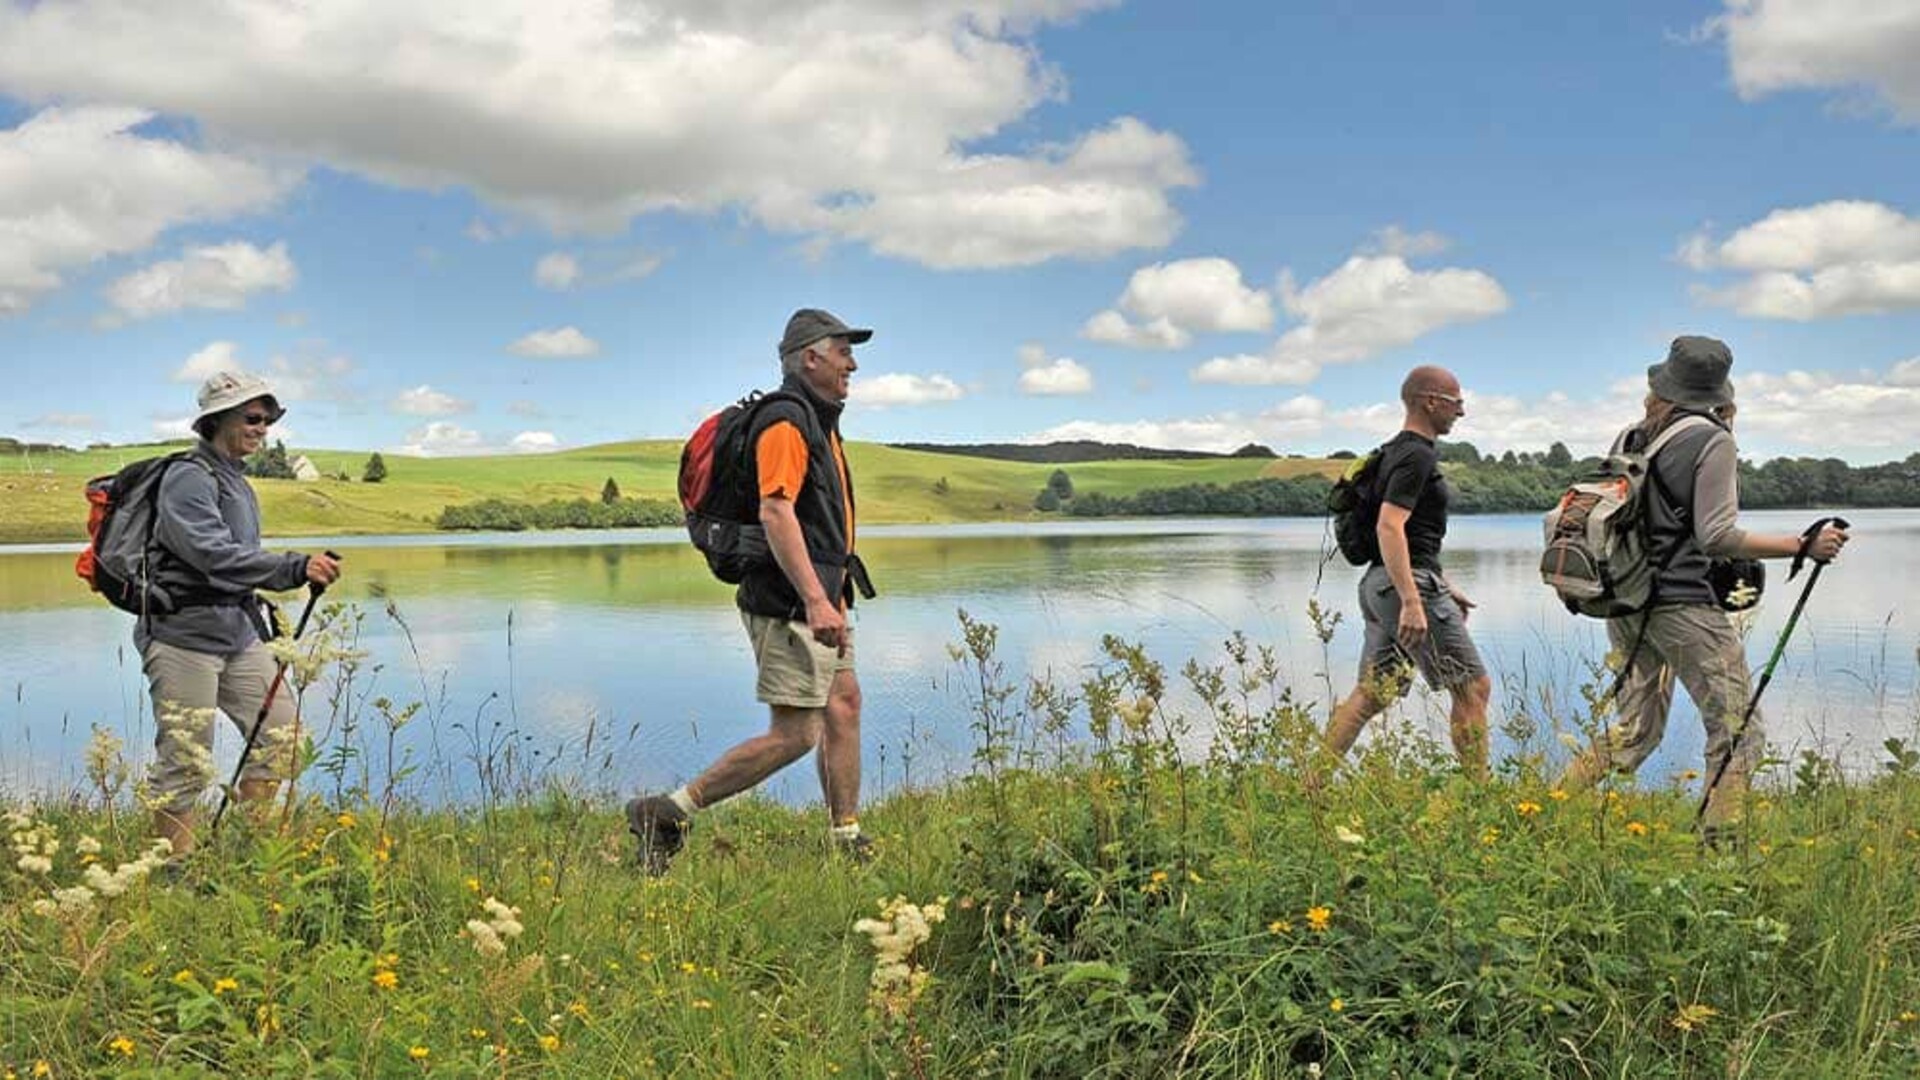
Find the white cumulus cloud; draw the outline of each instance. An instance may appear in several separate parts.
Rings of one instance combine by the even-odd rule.
[[[869,378],[855,378],[850,390],[850,399],[863,407],[876,409],[900,406],[913,406],[957,400],[964,396],[964,389],[948,376],[937,374],[928,376],[900,373],[890,373]]]
[[[1729,270],[1745,273],[1747,277],[1722,286],[1696,284],[1693,292],[1700,301],[1756,317],[1801,321],[1920,308],[1920,221],[1880,202],[1837,200],[1804,207],[1781,209],[1717,242],[1704,231],[1686,239],[1679,250],[1682,261],[1698,271]]]
[[[535,282],[543,288],[560,291],[570,288],[581,277],[581,268],[577,257],[565,252],[554,252],[541,257],[536,264],[534,274]]]
[[[551,452],[562,448],[562,443],[555,434],[545,431],[524,431],[515,435],[509,443],[510,450],[517,454],[530,454]]]
[[[1123,421],[1074,420],[1028,435],[1020,441],[1034,443],[1087,440],[1169,449],[1230,453],[1254,442],[1283,453],[1297,440],[1317,438],[1326,428],[1328,415],[1324,401],[1303,394],[1286,400],[1252,415],[1234,411],[1187,418]]]
[[[1191,342],[1191,335],[1164,316],[1139,323],[1132,322],[1120,311],[1109,309],[1090,317],[1081,330],[1081,336],[1092,341],[1143,349],[1182,349]]]
[[[1483,271],[1463,268],[1415,270],[1403,256],[1394,254],[1354,255],[1330,274],[1298,288],[1290,271],[1283,271],[1280,281],[1281,305],[1297,321],[1265,353],[1213,358],[1192,371],[1194,381],[1248,385],[1310,383],[1324,365],[1357,362],[1410,343],[1446,326],[1480,320],[1504,312],[1511,302],[1497,280]]]
[[[1180,348],[1189,343],[1194,332],[1257,332],[1272,328],[1274,317],[1271,294],[1245,285],[1240,268],[1226,258],[1203,257],[1150,265],[1135,270],[1114,308],[1097,313],[1083,326],[1082,335],[1092,340],[1138,348]]]
[[[452,422],[435,420],[408,432],[402,445],[392,448],[389,452],[409,456],[428,457],[460,456],[488,453],[485,440],[479,432],[462,427]]]
[[[387,184],[431,191],[462,185],[490,204],[560,228],[616,232],[645,212],[735,209],[766,227],[826,243],[856,242],[881,253],[941,268],[1020,266],[1064,256],[1094,258],[1167,244],[1182,224],[1171,194],[1199,181],[1181,138],[1124,115],[1053,141],[1011,145],[1005,135],[1066,94],[1065,76],[1040,53],[1040,31],[1106,5],[1110,0],[846,0],[824,5],[751,0],[556,0],[532,7],[516,0],[476,0],[458,5],[261,5],[248,0],[197,0],[190,10],[126,0],[0,5],[0,93],[26,100],[124,101],[193,121],[223,145],[308,159]]]
[[[1750,100],[1777,91],[1813,88],[1871,92],[1905,123],[1920,123],[1920,17],[1920,6],[1897,0],[1726,0],[1726,12],[1708,24],[1708,30],[1725,36],[1730,67],[1737,91]]]
[[[599,353],[600,345],[572,325],[549,330],[538,330],[525,335],[508,346],[508,351],[516,355],[531,358],[571,358],[592,356]]]
[[[46,108],[12,129],[0,130],[0,317],[25,311],[38,297],[62,285],[64,275],[107,257],[144,251],[167,229],[187,223],[223,221],[271,206],[297,178],[228,154],[203,152],[174,141],[136,133],[153,115],[146,110],[118,107]],[[5,25],[20,12],[11,6],[0,10],[0,54],[11,50]],[[0,83],[8,62],[0,59]]]
[[[1085,366],[1070,358],[1060,357],[1036,367],[1029,367],[1019,375],[1018,385],[1022,393],[1039,396],[1066,396],[1090,393],[1094,388],[1093,374]]]
[[[472,411],[473,403],[434,389],[425,383],[419,386],[401,391],[392,402],[393,409],[402,414],[420,416],[449,416]]]
[[[264,249],[241,240],[222,244],[187,248],[180,259],[158,262],[120,278],[107,288],[108,299],[119,312],[131,318],[145,318],[190,308],[233,310],[243,307],[250,293],[267,290],[285,292],[292,288],[299,275],[283,241]]]

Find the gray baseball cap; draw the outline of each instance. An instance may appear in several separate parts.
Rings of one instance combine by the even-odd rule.
[[[828,337],[843,337],[851,344],[862,344],[874,336],[871,329],[849,327],[837,317],[822,309],[804,308],[795,311],[788,321],[782,338],[778,346],[778,354],[782,356],[804,348]]]
[[[1667,359],[1648,368],[1648,386],[1655,395],[1679,405],[1700,409],[1709,409],[1733,403],[1735,390],[1728,376],[1733,360],[1729,347],[1719,340],[1702,336],[1680,336],[1672,342]]]

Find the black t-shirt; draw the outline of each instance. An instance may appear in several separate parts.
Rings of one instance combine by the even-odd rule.
[[[1383,445],[1378,476],[1382,501],[1411,511],[1405,529],[1411,564],[1416,568],[1440,572],[1440,554],[1447,527],[1449,489],[1440,470],[1437,448],[1432,440],[1411,431],[1403,431]]]

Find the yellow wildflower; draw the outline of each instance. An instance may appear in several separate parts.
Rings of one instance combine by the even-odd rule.
[[[1673,1027],[1686,1032],[1692,1032],[1705,1025],[1707,1021],[1719,1013],[1714,1007],[1700,1003],[1694,1003],[1681,1007],[1670,1022]]]
[[[123,1035],[115,1038],[109,1045],[110,1049],[124,1057],[132,1058],[136,1051],[136,1044],[129,1038]],[[38,1063],[35,1070],[36,1075],[50,1075],[51,1069],[49,1065],[46,1071],[42,1072]]]
[[[1635,836],[1644,836],[1648,834],[1650,830],[1646,825],[1638,821],[1630,821],[1626,824],[1625,828],[1628,833]]]
[[[1289,933],[1292,929],[1292,925],[1289,920],[1278,919],[1269,923],[1267,928],[1269,933],[1277,935]]]
[[[1337,1013],[1344,1010],[1345,1004],[1343,998],[1335,997],[1330,1002],[1330,1010]]]
[[[44,1059],[37,1059],[33,1067],[32,1073],[34,1077],[48,1077],[53,1075],[53,1069],[50,1063]]]
[[[1327,906],[1316,905],[1308,909],[1304,915],[1311,930],[1318,932],[1323,932],[1328,929],[1333,911]]]
[[[483,1028],[476,1027],[469,1030],[470,1037],[476,1040],[486,1040],[489,1036],[489,1032]]]
[[[194,981],[194,972],[189,968],[184,968],[174,974],[171,981],[176,984],[184,986],[189,984]]]
[[[1521,801],[1515,805],[1515,812],[1524,818],[1539,814],[1543,808],[1541,804],[1531,801]]]
[[[475,894],[481,893],[481,882],[476,878],[470,877],[465,880],[466,889]]]
[[[353,829],[357,823],[357,818],[351,811],[343,811],[336,818],[336,824],[342,829]]]
[[[697,1010],[712,1010],[714,1006],[711,1001],[700,997],[692,1002],[692,1007]]]
[[[373,975],[372,981],[375,986],[383,990],[392,990],[397,987],[399,980],[396,972],[390,969],[380,969]]]
[[[1561,802],[1568,800],[1571,796],[1565,790],[1556,788],[1552,790],[1547,794],[1552,801]]]
[[[212,991],[215,996],[221,995],[228,991],[237,989],[239,985],[237,981],[229,976],[216,979],[212,987]]]
[[[1905,1010],[1900,1013],[1898,1019],[1904,1023],[1911,1023],[1920,1022],[1920,1014],[1912,1010]]]
[[[561,1039],[557,1035],[550,1033],[539,1035],[538,1041],[540,1046],[548,1052],[557,1052],[561,1046]]]
[[[1488,826],[1482,832],[1479,839],[1481,844],[1490,846],[1498,842],[1501,835],[1501,831],[1498,827],[1492,826]]]
[[[577,1017],[584,1019],[588,1018],[589,1014],[588,1008],[584,1002],[578,1001],[573,1001],[567,1007],[567,1011]]]
[[[695,963],[688,961],[683,961],[679,966],[680,971],[685,974],[693,974],[698,971],[698,967]]]
[[[424,1061],[430,1056],[431,1052],[427,1046],[415,1045],[410,1048],[408,1052],[410,1058],[415,1061]]]

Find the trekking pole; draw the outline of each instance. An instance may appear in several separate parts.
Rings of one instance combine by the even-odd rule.
[[[1696,813],[1696,822],[1702,821],[1714,791],[1737,754],[1758,702],[1770,682],[1778,663],[1814,588],[1826,565],[1826,561],[1815,559],[1814,567],[1797,600],[1753,691],[1727,750],[1709,780]],[[1801,551],[1795,556],[1788,578],[1792,580],[1803,567],[1812,544],[1822,530],[1830,524],[1841,529],[1850,528],[1849,522],[1838,516],[1819,519],[1804,532]]]
[[[283,663],[277,666],[276,674],[259,709],[253,724],[250,728],[229,784],[223,788],[220,803],[210,827],[210,834],[216,834],[256,743],[259,732],[263,726],[285,677],[289,665]],[[327,587],[315,582],[309,584],[309,597],[303,608],[292,635],[292,640],[299,640],[319,599]],[[325,551],[325,556],[338,562],[343,557],[331,551]]]

